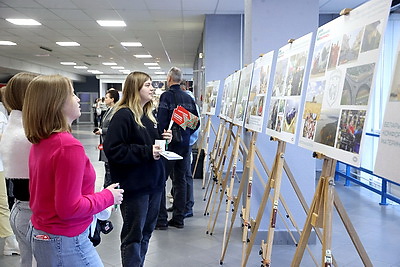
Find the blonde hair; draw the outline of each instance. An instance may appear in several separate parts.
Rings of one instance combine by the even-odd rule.
[[[20,72],[13,76],[7,83],[3,96],[3,100],[6,107],[10,110],[18,110],[22,112],[25,95],[28,85],[34,78],[39,75],[31,73],[25,72]]]
[[[72,82],[67,78],[60,75],[49,75],[47,76],[39,76],[32,80],[27,89],[24,104],[24,108],[22,112],[23,124],[25,130],[25,134],[27,138],[31,143],[35,144],[40,142],[40,140],[48,138],[52,133],[57,132],[71,131],[70,126],[65,117],[62,111],[62,107],[71,93]]]
[[[123,92],[122,97],[119,101],[114,108],[115,112],[122,108],[129,108],[133,113],[135,122],[142,127],[146,127],[141,123],[141,117],[145,114],[152,122],[157,123],[152,111],[153,111],[153,106],[152,101],[147,102],[142,109],[140,93],[139,92],[142,88],[145,82],[151,78],[149,75],[143,72],[131,72],[127,77],[124,84]]]

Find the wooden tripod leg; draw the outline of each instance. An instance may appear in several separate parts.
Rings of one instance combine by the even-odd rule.
[[[373,267],[373,265],[365,249],[362,244],[360,239],[346,211],[345,210],[343,205],[336,191],[334,193],[334,204],[339,215],[352,241],[365,267]]]
[[[249,158],[249,162],[248,167],[249,171],[247,183],[247,189],[245,206],[243,216],[243,223],[242,246],[242,267],[243,265],[243,261],[245,258],[247,247],[248,241],[248,232],[251,228],[250,217],[250,208],[252,192],[252,183],[254,168],[254,162],[255,148],[257,136],[257,132],[252,132],[252,138],[250,144],[249,153],[247,157]]]
[[[223,155],[222,156],[223,149],[220,149],[220,145],[221,143],[219,140],[218,149],[217,147],[218,153],[214,154],[216,156],[214,157],[213,158],[213,166],[214,168],[212,169],[213,173],[213,185],[211,190],[209,196],[206,206],[204,214],[209,214],[209,206],[211,199],[213,191],[212,189],[214,188],[214,184],[217,178],[216,177],[218,174],[219,168],[220,168]],[[224,147],[225,147],[228,139],[230,140],[231,133],[230,135],[230,133],[232,129],[232,123],[229,127],[229,131],[227,137],[229,138],[225,139]],[[206,200],[207,192],[208,190],[208,186],[207,189],[204,195],[204,200]],[[225,128],[224,127],[223,132],[225,132]],[[220,134],[223,136],[224,133]]]
[[[251,235],[249,239],[250,240],[248,245],[247,250],[245,257],[243,261],[243,265],[247,265],[248,259],[255,241],[256,237],[265,209],[268,200],[270,195],[271,188],[273,187],[273,183],[276,171],[277,163],[276,165],[277,159],[277,157],[278,151],[275,157],[272,169],[269,176],[268,182],[265,186],[263,195],[261,201],[257,214],[254,225],[252,228]]]
[[[270,218],[270,223],[268,231],[268,236],[266,246],[268,247],[262,252],[266,251],[262,255],[262,262],[263,266],[270,266],[271,260],[273,240],[274,238],[274,232],[276,224],[276,218],[278,209],[280,192],[282,177],[284,159],[284,155],[286,146],[286,142],[279,140],[278,143],[278,148],[276,158],[276,170],[273,177],[274,181],[271,184],[271,188],[274,188],[274,193],[272,205],[273,206],[271,211]]]
[[[332,264],[332,257],[330,248],[331,244],[331,222],[327,221],[332,218],[333,193],[333,177],[335,170],[336,160],[329,158],[324,158],[323,168],[313,199],[309,212],[307,216],[293,260],[291,266],[296,267],[300,265],[311,231],[312,227],[317,228],[323,228],[322,249],[323,253],[322,262],[323,262],[322,266],[332,266],[325,263]],[[330,209],[329,206],[329,201],[330,203]]]
[[[231,138],[231,134],[233,125],[232,123],[229,127],[228,134],[227,132],[227,137],[225,140],[222,152],[219,158],[219,160],[216,169],[215,185],[216,185],[215,191],[215,195],[219,195],[218,194],[221,184],[221,179],[224,168],[228,150],[230,144]],[[211,191],[209,200],[206,206],[206,213],[208,213],[209,204],[211,203],[212,193],[214,191]],[[216,203],[216,197],[213,203],[211,213],[213,213]],[[209,226],[207,231],[208,232],[209,230]],[[210,226],[210,221],[208,225]]]
[[[233,226],[239,209],[239,205],[244,189],[245,184],[242,178],[242,180],[240,183],[236,197],[231,198],[233,199],[231,204],[233,205],[232,212],[231,222],[230,225],[226,239],[223,240],[220,262],[222,264],[224,260],[232,231],[233,230]],[[247,176],[248,168],[244,168],[244,173],[243,171],[242,177],[246,177]],[[248,159],[246,162],[246,167],[248,163]]]
[[[216,223],[224,195],[228,196],[227,197],[227,201],[226,202],[228,211],[229,213],[229,205],[228,201],[230,201],[231,197],[228,193],[228,187],[227,189],[228,180],[231,168],[232,168],[232,173],[230,183],[230,192],[234,191],[233,190],[234,179],[235,177],[237,164],[241,135],[242,127],[240,126],[239,125],[238,129],[233,148],[232,153],[232,155],[229,162],[227,171],[225,177],[222,182],[222,190],[220,195],[219,202],[216,214],[215,215],[214,222],[211,231],[210,236],[213,233]]]

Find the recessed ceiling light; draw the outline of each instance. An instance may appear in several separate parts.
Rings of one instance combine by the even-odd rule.
[[[138,42],[121,42],[120,44],[125,47],[141,47],[142,45],[142,43]]]
[[[148,69],[151,69],[156,70],[157,69],[161,69],[161,67],[148,67]]]
[[[80,46],[80,44],[76,42],[56,42],[57,45],[62,46]]]
[[[162,75],[166,73],[161,71],[157,71],[153,73],[160,75]]]
[[[124,21],[116,20],[96,20],[96,21],[100,26],[107,27],[125,27],[126,25]]]
[[[133,55],[137,58],[151,58],[153,57],[149,54],[146,54],[142,55]]]
[[[60,62],[60,64],[65,65],[70,65],[73,66],[77,64],[74,62]]]
[[[118,63],[110,62],[104,62],[101,64],[108,66],[116,66],[117,64]]]
[[[86,66],[74,66],[75,69],[88,69],[88,67]]]
[[[145,66],[158,66],[158,63],[144,63]]]
[[[121,66],[112,66],[111,69],[115,69],[120,70],[121,68],[121,70],[125,68]]]
[[[93,74],[102,74],[104,73],[98,70],[87,70],[87,72],[89,72]]]
[[[18,45],[16,43],[9,41],[0,41],[0,45],[9,46]]]
[[[35,20],[31,19],[5,19],[9,22],[16,25],[21,25],[28,26],[37,25],[41,25],[41,23]]]

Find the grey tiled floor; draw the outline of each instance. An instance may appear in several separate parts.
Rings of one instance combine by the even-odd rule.
[[[208,216],[203,216],[205,205],[203,198],[204,190],[201,189],[201,180],[195,178],[195,198],[194,217],[186,219],[184,229],[170,228],[166,231],[155,231],[151,240],[145,266],[150,267],[160,266],[167,267],[176,267],[219,266],[223,230],[225,215],[224,207],[222,206],[213,236],[206,234]],[[400,207],[396,204],[382,206],[378,204],[380,200],[377,195],[359,186],[344,187],[342,181],[338,181],[335,187],[358,234],[374,266],[381,267],[389,267],[400,266]],[[333,219],[332,251],[339,266],[352,267],[364,266],[359,257],[339,217],[335,211]],[[121,266],[119,250],[119,233],[122,221],[118,210],[111,217],[115,228],[109,235],[102,235],[102,241],[97,249],[106,267],[115,266]],[[74,126],[74,133],[83,144],[96,169],[98,178],[97,189],[101,187],[104,173],[103,163],[98,162],[97,139],[91,132],[92,126]],[[237,219],[224,261],[223,266],[235,267],[240,266],[242,250],[240,219]],[[272,249],[272,266],[290,266],[296,247],[292,245],[274,245]],[[259,244],[254,244],[247,266],[260,266]],[[19,256],[4,256],[0,254],[0,266],[19,266]],[[321,244],[309,246],[319,264],[321,255]],[[315,266],[306,249],[301,266]],[[0,251],[2,251],[4,240],[0,239]]]

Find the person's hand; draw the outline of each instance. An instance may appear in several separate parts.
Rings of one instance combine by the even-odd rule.
[[[120,205],[122,203],[123,199],[123,194],[124,190],[123,189],[119,189],[119,183],[115,183],[113,184],[112,184],[105,189],[108,189],[113,194],[114,198],[114,205]]]
[[[163,139],[166,140],[167,143],[170,143],[172,139],[172,130],[165,130],[164,128],[164,132],[162,134]]]
[[[155,160],[159,160],[160,158],[160,152],[162,152],[162,150],[159,145],[153,145],[153,157]]]
[[[93,131],[93,133],[97,135],[101,135],[102,133],[102,129],[100,128],[95,128]]]

